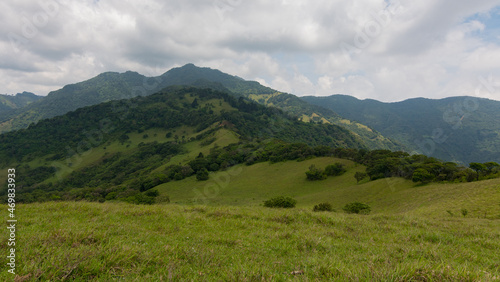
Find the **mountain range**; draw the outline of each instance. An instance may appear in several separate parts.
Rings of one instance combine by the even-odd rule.
[[[32,93],[28,92],[22,92],[24,93],[19,93],[15,95],[10,95],[0,94],[0,115],[1,115],[12,110],[22,108],[30,104],[31,103],[43,98],[42,96],[38,96]]]
[[[107,72],[85,81],[65,86],[61,89],[49,93],[45,98],[27,92],[14,96],[0,95],[0,132],[22,129],[41,120],[61,115],[80,108],[110,101],[150,95],[172,85],[183,85],[212,89],[226,93],[234,97],[243,97],[261,104],[283,110],[297,119],[306,122],[331,124],[340,126],[350,131],[359,144],[371,149],[401,150],[429,155],[444,160],[466,164],[471,162],[500,161],[500,123],[492,121],[500,121],[500,102],[491,100],[471,97],[456,97],[437,100],[418,98],[395,103],[385,103],[374,100],[361,100],[345,95],[334,95],[327,97],[299,97],[272,89],[254,81],[249,81],[214,69],[198,67],[191,64],[169,70],[160,76],[149,77],[130,71],[123,73]]]
[[[421,153],[444,160],[457,162],[465,164],[472,162],[500,161],[500,101],[474,97],[453,97],[435,100],[431,99],[418,98],[406,100],[401,102],[385,103],[370,99],[362,100],[347,95],[333,95],[326,97],[316,97],[312,96],[302,97],[304,101],[330,109],[348,119],[354,120],[371,127],[388,137],[404,145],[408,151]]]
[[[7,204],[10,218],[23,218],[17,242],[23,242],[17,253],[8,257],[25,258],[14,280],[145,280],[175,279],[210,280],[316,279],[325,280],[495,280],[499,272],[498,260],[492,251],[499,248],[497,221],[500,217],[500,165],[494,162],[498,105],[494,101],[461,97],[439,100],[417,99],[391,104],[342,96],[300,98],[215,70],[188,65],[155,77],[146,77],[134,72],[102,74],[87,81],[66,86],[41,98],[21,94],[37,101],[10,103],[3,113],[5,131],[0,136],[0,199]],[[464,153],[472,154],[480,146],[491,153],[484,163],[475,163],[465,166],[414,153],[418,150],[429,155],[445,153],[465,145]],[[12,280],[12,274],[1,270],[1,281]],[[473,161],[482,155],[463,155]],[[444,155],[458,160],[461,155]],[[235,264],[228,269],[217,266]],[[464,269],[464,253],[468,261]]]
[[[236,97],[242,96],[267,106],[272,106],[286,111],[298,117],[300,120],[336,124],[346,128],[362,139],[366,146],[373,149],[377,148],[395,150],[402,149],[401,145],[383,136],[374,130],[362,124],[347,120],[331,110],[310,104],[293,95],[277,91],[253,81],[246,81],[241,78],[224,73],[218,70],[198,67],[192,64],[188,64],[182,67],[172,69],[157,77],[147,77],[135,72],[130,71],[123,73],[110,72],[104,73],[86,81],[66,86],[59,90],[51,92],[44,98],[27,106],[0,116],[0,133],[28,127],[29,125],[42,119],[58,116],[85,106],[95,105],[106,101],[125,99],[140,96],[145,96],[155,93],[168,86],[175,85],[186,85],[213,89],[229,93]]]

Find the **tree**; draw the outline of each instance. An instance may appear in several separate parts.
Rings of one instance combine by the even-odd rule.
[[[412,181],[415,182],[427,183],[431,181],[435,177],[425,169],[423,168],[419,168],[415,170],[412,177]]]
[[[477,180],[479,180],[480,172],[482,172],[486,170],[486,165],[479,163],[474,163],[474,162],[469,164],[469,167],[475,171],[476,171]]]
[[[484,163],[486,169],[489,175],[490,174],[494,172],[492,171],[496,168],[499,168],[500,166],[498,163],[494,162],[486,162],[488,163]]]
[[[364,172],[356,172],[354,176],[357,181],[357,185],[359,182],[360,181],[364,179],[364,178],[368,177],[368,174]]]
[[[327,176],[326,175],[323,170],[316,168],[314,164],[313,164],[309,167],[309,171],[305,171],[307,179],[312,181],[317,180],[321,180],[326,179]]]
[[[344,164],[338,163],[337,163],[330,165],[326,166],[325,171],[324,171],[327,176],[338,176],[343,174],[347,171],[346,170],[343,165]]]
[[[202,168],[202,169],[198,171],[196,175],[196,179],[199,181],[205,181],[209,179],[209,174],[207,169],[206,168]]]

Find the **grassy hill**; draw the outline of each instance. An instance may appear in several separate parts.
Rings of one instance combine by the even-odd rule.
[[[250,166],[240,165],[210,175],[210,179],[202,183],[192,177],[158,186],[161,193],[170,195],[173,202],[153,205],[135,205],[124,203],[55,202],[18,204],[16,208],[16,275],[9,274],[7,264],[0,265],[0,279],[20,281],[79,280],[84,281],[143,280],[165,281],[218,280],[278,281],[299,280],[362,281],[495,281],[500,280],[500,267],[496,250],[500,248],[500,179],[468,183],[419,185],[403,179],[395,178],[356,182],[352,174],[365,168],[347,160],[322,157],[299,162],[259,163]],[[334,162],[342,162],[349,170],[343,175],[320,181],[306,181],[304,172],[311,163],[321,167]],[[262,201],[276,195],[291,195],[299,202],[294,209],[271,209],[262,206]],[[367,203],[372,207],[371,215],[355,215],[342,212],[341,207],[352,200]],[[312,212],[313,205],[325,201],[332,203],[337,212]],[[0,252],[8,254],[6,234],[3,236]],[[464,209],[468,210],[466,217],[460,212]]]
[[[244,169],[230,180],[229,186],[218,197],[223,202],[235,203],[241,206],[213,206],[166,204],[162,205],[142,206],[119,203],[55,202],[17,205],[16,281],[78,280],[93,281],[134,280],[176,281],[193,280],[265,280],[404,281],[495,281],[500,279],[500,267],[496,250],[500,249],[499,200],[498,180],[455,185],[432,185],[421,187],[413,187],[396,179],[393,186],[378,182],[369,187],[367,183],[351,187],[349,194],[331,186],[327,189],[320,182],[309,198],[304,190],[292,185],[288,194],[296,194],[300,207],[286,210],[265,208],[257,205],[258,194],[247,190],[237,202],[231,196],[223,193],[243,183],[248,171]],[[353,200],[369,200],[374,209],[373,215],[352,215],[339,212],[311,212],[311,202],[329,200],[339,203]],[[486,219],[479,213],[472,212],[466,217],[459,216],[456,208],[475,207],[480,203],[492,208]],[[249,167],[264,172],[265,165],[278,172],[292,163],[270,165],[262,164]],[[0,280],[13,280],[14,275],[7,273],[7,265],[0,265]],[[267,195],[284,193],[284,187],[267,186]],[[0,250],[7,255],[6,236]],[[497,202],[490,206],[484,200],[495,198]],[[453,217],[444,211],[448,209],[453,212]],[[329,191],[320,198],[322,192]],[[332,160],[321,159],[316,162]]]
[[[211,174],[208,182],[201,182],[192,177],[176,182],[169,182],[156,187],[162,194],[169,195],[173,203],[180,204],[203,204],[212,205],[257,206],[262,205],[263,201],[276,196],[286,195],[295,198],[299,207],[311,208],[316,204],[326,201],[331,203],[336,210],[341,211],[343,206],[347,203],[356,201],[370,204],[373,213],[399,214],[408,212],[430,216],[443,216],[448,214],[447,209],[458,215],[463,207],[468,210],[471,217],[484,217],[500,219],[500,179],[495,179],[469,183],[462,183],[444,184],[438,183],[423,185],[399,178],[388,178],[371,181],[365,180],[357,184],[354,176],[355,172],[365,171],[365,167],[348,160],[326,157],[321,157],[298,162],[294,161],[282,162],[272,164],[268,162],[255,164],[250,166],[240,165],[225,171]],[[311,164],[321,168],[337,162],[343,163],[348,169],[345,174],[320,181],[308,181],[305,174]]]
[[[374,129],[406,146],[411,151],[415,151],[441,159],[463,163],[492,161],[500,162],[500,123],[491,121],[500,120],[500,102],[492,100],[473,97],[453,97],[437,100],[419,98],[393,103],[384,103],[370,99],[361,100],[345,95],[335,95],[327,97],[301,97],[304,101],[330,109],[351,120],[355,120]]]
[[[17,199],[24,202],[64,199],[111,200],[117,198],[142,197],[140,193],[162,183],[181,179],[198,172],[202,167],[212,172],[244,162],[257,162],[266,160],[273,155],[273,146],[281,150],[288,150],[294,154],[314,155],[313,147],[320,146],[366,149],[361,140],[345,129],[337,126],[303,123],[277,109],[269,108],[242,98],[237,99],[226,93],[212,90],[189,87],[172,86],[152,95],[82,108],[64,115],[44,120],[26,129],[0,134],[0,164],[2,168],[14,167],[24,177],[17,183],[22,188]],[[200,154],[208,156],[199,163],[195,160]],[[303,142],[293,148],[287,144]]]

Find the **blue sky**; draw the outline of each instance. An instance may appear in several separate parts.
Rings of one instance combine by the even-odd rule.
[[[99,0],[72,1],[68,0],[24,0],[0,2],[0,35],[0,93],[13,94],[24,91],[44,95],[67,84],[85,80],[107,71],[136,71],[145,75],[158,75],[172,68],[189,63],[213,68],[251,80],[255,80],[278,90],[298,95],[315,95],[348,94],[362,99],[369,98],[385,101],[398,101],[415,97],[439,98],[462,95],[476,96],[500,100],[500,6],[498,1],[486,0],[420,0],[311,1],[297,0],[265,1],[221,0]]]

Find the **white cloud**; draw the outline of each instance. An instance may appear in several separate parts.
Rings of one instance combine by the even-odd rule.
[[[4,36],[0,38],[0,93],[13,93],[28,91],[43,94],[67,84],[85,80],[105,71],[136,71],[146,75],[157,75],[169,69],[189,62],[218,69],[251,80],[257,80],[278,90],[299,95],[326,95],[341,93],[386,101],[400,100],[416,96],[439,97],[458,95],[474,95],[480,77],[491,75],[500,79],[500,48],[498,39],[485,39],[480,36],[490,30],[484,19],[500,16],[492,9],[499,4],[496,0],[469,1],[465,0],[423,1],[398,0],[308,1],[293,0],[271,1],[214,0],[210,1],[110,0],[106,1],[24,0],[0,2],[0,16],[3,20],[0,31]],[[483,96],[500,99],[489,92]],[[352,46],[349,53],[344,52],[346,46]]]

